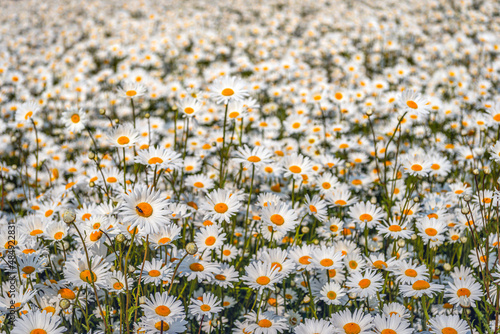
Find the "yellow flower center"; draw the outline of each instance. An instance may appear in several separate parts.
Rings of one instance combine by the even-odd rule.
[[[71,121],[74,123],[78,123],[80,120],[80,116],[77,114],[73,114],[71,117]]]
[[[361,331],[361,329],[359,325],[355,323],[351,322],[352,323],[347,323],[347,324],[343,326],[343,328],[346,334],[359,334]]]
[[[136,212],[139,216],[144,217],[149,217],[153,214],[153,210],[152,206],[148,203],[144,202],[142,202],[136,205]]]
[[[266,276],[261,276],[256,279],[256,283],[258,283],[260,285],[265,285],[269,284],[270,280],[270,278]]]
[[[226,88],[222,90],[221,94],[224,96],[230,96],[234,95],[234,90],[230,88]]]
[[[161,306],[156,307],[155,312],[157,315],[162,316],[168,316],[171,312],[171,311],[168,307],[164,305],[159,305]]]
[[[429,288],[430,288],[430,284],[424,280],[419,280],[414,283],[413,282],[412,288],[415,290],[425,290]]]
[[[222,214],[228,211],[228,206],[224,203],[219,203],[214,206],[214,210],[218,213]]]
[[[418,107],[417,103],[413,102],[415,101],[410,100],[406,102],[407,106],[413,109],[418,109]]]
[[[273,214],[270,219],[272,223],[273,223],[279,226],[283,225],[285,221],[283,217],[282,216],[278,214]]]
[[[161,158],[157,157],[153,157],[148,160],[148,164],[159,164],[163,163],[163,160]]]
[[[80,278],[84,281],[88,283],[94,283],[97,279],[97,275],[89,270],[85,270],[80,273]]]
[[[125,145],[129,143],[130,141],[131,140],[127,137],[125,136],[121,136],[117,139],[117,143],[120,145]]]

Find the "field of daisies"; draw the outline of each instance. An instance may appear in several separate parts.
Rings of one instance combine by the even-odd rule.
[[[497,0],[353,1],[327,0],[209,1],[4,0],[0,4],[0,334],[129,334],[133,333],[330,334],[500,334],[500,4]]]

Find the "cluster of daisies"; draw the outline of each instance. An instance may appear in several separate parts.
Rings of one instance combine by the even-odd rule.
[[[1,1],[0,14],[0,334],[120,333],[349,334],[492,334],[500,332],[500,57],[500,3],[494,0],[364,1],[195,1],[85,1]]]

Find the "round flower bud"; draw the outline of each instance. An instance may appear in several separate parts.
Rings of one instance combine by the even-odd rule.
[[[466,215],[466,213],[467,215],[470,211],[468,207],[463,207],[461,210],[462,214]]]
[[[463,196],[464,201],[466,202],[470,202],[472,198],[471,197],[469,194],[467,194]]]
[[[125,235],[121,234],[118,234],[116,238],[116,241],[119,243],[123,242],[124,240],[125,242]]]
[[[89,152],[88,154],[88,158],[91,160],[92,160],[96,157],[95,156],[94,152]]]
[[[74,210],[68,209],[64,211],[62,215],[63,220],[66,224],[70,224],[74,222],[76,219],[76,213]]]
[[[401,248],[405,246],[405,241],[404,239],[400,239],[399,241],[398,239],[397,245]]]
[[[471,172],[475,175],[479,175],[479,170],[477,169],[475,169]]]
[[[150,114],[148,113],[147,113],[143,116],[147,119],[149,119],[150,118]]]
[[[106,110],[102,108],[99,110],[99,114],[101,115],[105,115],[106,114]]]
[[[310,298],[307,294],[303,299],[303,303],[309,303],[311,299]]]
[[[444,270],[446,271],[450,271],[452,268],[450,264],[449,263],[445,263],[443,266]]]
[[[305,234],[309,232],[310,230],[310,228],[306,226],[304,226],[301,228],[301,232]]]
[[[411,237],[412,240],[416,240],[417,239],[417,235],[415,234],[414,233]]]
[[[186,245],[186,250],[188,254],[193,255],[197,253],[198,252],[198,248],[196,244],[193,242],[191,242]]]
[[[90,183],[89,181],[89,187],[93,188],[94,186],[95,188],[95,184],[92,180]]]
[[[366,115],[369,116],[373,115],[373,110],[372,109],[368,109],[366,112]]]
[[[61,299],[59,303],[59,305],[63,310],[68,309],[71,305],[70,301],[67,299]]]
[[[460,238],[460,240],[464,245],[467,241],[467,237],[464,236]]]
[[[348,294],[349,299],[355,299],[357,298],[357,294],[353,292],[352,292]]]

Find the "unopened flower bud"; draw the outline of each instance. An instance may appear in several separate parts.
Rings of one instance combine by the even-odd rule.
[[[491,169],[490,171],[489,167],[485,166],[487,167],[484,167],[483,172],[484,170],[484,174],[489,175],[491,173]]]
[[[76,219],[76,213],[74,210],[68,209],[64,211],[62,215],[63,220],[66,224],[70,224],[74,222]]]
[[[139,304],[141,304],[141,305],[146,303],[146,297],[144,296],[140,296],[139,299]]]
[[[372,196],[370,200],[371,204],[376,204],[377,202],[377,198],[374,196]]]
[[[309,232],[310,230],[310,228],[306,226],[304,226],[301,228],[301,232],[305,234]]]
[[[464,201],[466,202],[470,202],[472,198],[471,197],[469,194],[467,194],[463,196]]]
[[[401,248],[405,246],[405,241],[404,239],[400,239],[399,241],[398,239],[397,245]]]
[[[95,187],[95,183],[92,181],[89,182],[89,187],[91,187],[91,188]]]
[[[102,108],[99,110],[99,114],[101,115],[105,115],[106,114],[106,110]]]
[[[466,213],[467,215],[470,211],[468,207],[463,207],[461,210],[462,214],[466,215]]]
[[[318,239],[314,239],[313,242],[313,244],[318,245],[319,244],[319,240]]]
[[[149,119],[150,118],[150,114],[148,113],[147,113],[143,116],[147,119]]]
[[[349,299],[355,299],[357,298],[357,294],[353,292],[352,292],[348,294]]]
[[[88,158],[91,160],[93,160],[95,157],[95,153],[93,152],[89,152],[88,154]]]
[[[467,241],[467,237],[464,236],[460,238],[460,240],[464,245]]]
[[[413,199],[413,200],[415,203],[419,203],[420,202],[420,198],[417,196],[416,195]]]
[[[368,109],[366,112],[366,115],[369,116],[373,115],[373,110],[372,109]]]
[[[67,299],[61,299],[59,303],[59,306],[64,310],[68,309],[71,305],[70,301]]]
[[[118,234],[116,238],[116,240],[118,243],[122,243],[121,242],[125,241],[125,235],[123,234]]]
[[[415,234],[414,233],[411,237],[412,240],[416,240],[417,239],[417,235]]]
[[[135,267],[131,265],[128,266],[128,271],[129,273],[133,273],[135,271]]]
[[[479,170],[477,169],[475,169],[471,172],[475,175],[479,175]]]
[[[114,119],[114,121],[117,125],[119,123],[119,119]]]
[[[191,242],[186,245],[186,250],[188,254],[193,255],[197,253],[198,252],[198,248],[196,244],[193,242]]]

